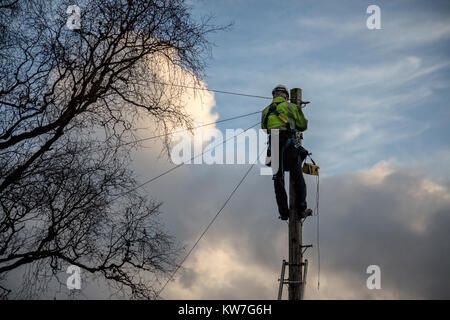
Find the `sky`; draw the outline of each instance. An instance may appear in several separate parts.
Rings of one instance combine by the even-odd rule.
[[[207,88],[265,96],[269,96],[273,87],[280,83],[290,88],[303,88],[303,99],[312,102],[303,112],[310,123],[303,142],[321,168],[320,193],[320,285],[318,289],[317,217],[309,218],[304,225],[304,243],[314,244],[305,255],[310,261],[305,299],[417,299],[450,298],[449,257],[450,202],[449,95],[450,3],[446,1],[265,1],[231,0],[227,1],[189,1],[198,17],[211,13],[216,24],[225,25],[231,22],[232,27],[209,37],[215,43],[204,79]],[[287,225],[278,218],[271,177],[260,175],[257,165],[162,294],[166,299],[276,299],[282,259],[287,259]],[[162,219],[166,227],[188,251],[247,170],[249,165],[186,165],[144,189],[153,197],[163,202]],[[261,99],[210,93],[203,93],[207,98],[200,102],[203,115],[196,119],[205,122],[212,117],[218,120],[263,109],[269,102]],[[169,161],[158,153],[158,143],[150,148],[136,154],[134,166],[143,181],[171,166]],[[381,272],[381,289],[369,290],[366,285],[368,265],[379,265]],[[366,7],[377,4],[381,11],[381,29],[368,30]],[[216,125],[218,129],[245,128],[260,120],[258,115]],[[307,176],[308,202],[313,209],[316,195],[316,179]],[[198,115],[198,104],[192,108],[194,116]]]
[[[279,82],[291,87],[302,87],[304,98],[312,102],[305,112],[310,126],[304,142],[318,158],[322,158],[323,173],[331,174],[365,168],[387,158],[396,158],[408,163],[422,161],[426,156],[440,154],[446,146],[445,137],[449,137],[449,127],[446,122],[450,112],[447,107],[449,64],[448,58],[450,26],[448,22],[450,3],[434,1],[432,6],[422,1],[386,1],[377,2],[381,10],[381,30],[369,30],[366,25],[366,8],[373,2],[357,1],[280,1],[276,4],[272,1],[203,1],[201,13],[216,14],[218,23],[235,22],[230,31],[216,34],[213,40],[216,44],[206,80],[210,88],[221,88],[270,96],[271,89]],[[217,106],[214,110],[224,117],[244,111],[259,110],[261,101],[229,97],[217,94],[215,98]],[[337,161],[344,158],[353,161]]]
[[[310,264],[305,299],[450,299],[450,234],[450,125],[450,1],[333,1],[317,0],[287,1],[238,0],[216,1],[188,1],[196,18],[212,13],[214,23],[220,25],[232,23],[232,27],[209,36],[214,45],[204,76],[204,86],[212,89],[268,96],[276,84],[302,88],[304,100],[312,101],[303,113],[310,122],[303,143],[320,167],[320,215],[305,220],[303,242],[314,246],[305,253]],[[162,294],[165,299],[276,299],[282,259],[288,259],[287,224],[278,218],[271,176],[260,175],[261,164],[257,164]],[[163,203],[161,219],[169,233],[188,251],[217,212],[248,169],[249,164],[221,165],[192,164],[184,166],[144,187],[142,192]],[[269,104],[268,100],[203,92],[186,99],[186,107],[196,120],[205,123],[261,110]],[[173,166],[169,158],[161,153],[161,142],[153,142],[131,156],[138,181],[145,181]],[[216,125],[223,134],[226,129],[246,128],[260,120],[260,114]],[[379,5],[381,12],[381,29],[369,30],[366,25],[368,5]],[[381,289],[368,290],[366,268],[375,264],[381,269]],[[307,175],[308,203],[314,210],[316,197],[316,179]],[[102,298],[107,296],[91,284],[82,295],[86,298]],[[318,242],[320,246],[320,287],[318,287],[319,269]],[[142,137],[153,135],[151,129]]]

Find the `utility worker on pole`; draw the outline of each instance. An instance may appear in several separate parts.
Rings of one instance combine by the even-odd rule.
[[[308,122],[304,116],[300,106],[289,102],[289,93],[287,89],[284,85],[278,85],[272,90],[273,99],[272,103],[263,110],[261,124],[263,129],[267,130],[269,136],[268,159],[272,154],[278,158],[273,160],[278,161],[277,166],[272,166],[274,171],[278,169],[273,176],[276,199],[281,220],[287,220],[289,217],[289,212],[288,203],[284,180],[284,172],[289,171],[294,180],[294,188],[296,199],[296,205],[300,217],[304,216],[304,213],[307,208],[306,197],[306,186],[302,170],[302,162],[309,153],[296,141],[296,132],[306,131]],[[278,150],[271,150],[272,142],[272,136],[271,131],[279,129],[279,146]]]

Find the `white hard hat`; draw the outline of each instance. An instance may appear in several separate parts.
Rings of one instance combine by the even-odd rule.
[[[272,96],[275,92],[276,91],[281,91],[285,92],[287,96],[289,96],[289,92],[286,86],[285,86],[281,84],[277,85],[272,91]]]

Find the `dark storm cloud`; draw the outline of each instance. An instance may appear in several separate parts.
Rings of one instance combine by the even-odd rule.
[[[450,259],[448,255],[450,244],[450,197],[447,186],[434,184],[429,178],[411,168],[387,164],[375,172],[371,171],[323,178],[321,182],[321,239],[322,275],[323,282],[321,291],[316,292],[315,283],[317,260],[314,250],[307,253],[311,263],[309,275],[308,297],[316,298],[450,298],[450,282],[447,273],[450,268]],[[200,243],[196,250],[186,263],[188,273],[180,277],[183,287],[196,286],[201,298],[271,298],[275,297],[276,280],[279,275],[281,260],[287,257],[287,225],[277,218],[271,177],[261,176],[255,168],[233,199]],[[185,241],[188,250],[247,168],[243,166],[193,166],[189,178],[177,180],[177,187],[171,188],[171,201],[163,206],[167,221],[177,226],[173,230],[180,241]],[[195,258],[197,251],[222,249],[225,240],[237,256],[235,263],[253,268],[255,273],[259,272],[258,266],[273,272],[264,286],[246,273],[229,275],[226,285],[217,284],[201,288],[201,279],[205,274],[195,274],[198,266],[216,263],[212,261],[199,261]],[[382,290],[367,290],[366,285],[366,268],[371,264],[380,265],[382,277]],[[316,221],[312,219],[304,224],[304,243],[315,243]],[[314,198],[314,180],[308,180],[310,206]],[[396,167],[382,179],[382,170],[390,170],[389,166]],[[171,298],[181,298],[174,287]],[[214,268],[210,272],[213,277]]]
[[[356,175],[343,176],[330,178],[323,184],[323,209],[322,240],[323,256],[327,258],[326,272],[351,272],[352,276],[360,280],[363,285],[367,276],[364,271],[368,265],[375,264],[380,266],[382,274],[382,288],[396,296],[406,298],[450,298],[450,281],[447,273],[450,268],[450,258],[448,254],[450,247],[450,205],[448,199],[449,195],[447,187],[442,193],[430,192],[423,188],[424,177],[404,168],[387,176],[380,184],[372,185],[361,184]],[[423,229],[415,230],[414,223],[422,225]]]
[[[321,286],[317,292],[317,264],[316,247],[306,253],[310,263],[306,298],[314,299],[343,298],[450,298],[450,281],[447,273],[450,268],[450,204],[449,179],[444,176],[438,177],[439,183],[433,182],[434,176],[426,174],[426,170],[403,166],[393,163],[386,163],[362,172],[321,178],[320,211]],[[259,175],[259,167],[255,167],[192,254],[163,294],[164,298],[235,299],[272,299],[276,297],[281,260],[287,258],[287,224],[278,219],[271,177]],[[145,188],[152,197],[163,202],[161,220],[176,239],[189,250],[197,238],[217,212],[249,166],[210,166],[190,165],[171,173]],[[162,158],[160,162],[152,161],[152,167],[147,166],[148,161],[144,155],[135,162],[142,182],[169,167]],[[366,285],[366,267],[373,264],[381,267],[381,290],[367,290]],[[316,244],[316,219],[311,217],[304,224],[304,243]],[[313,206],[315,194],[315,181],[307,176],[309,205]],[[92,289],[83,297],[92,298],[108,298],[108,291]],[[220,260],[220,252],[230,253],[228,258]]]

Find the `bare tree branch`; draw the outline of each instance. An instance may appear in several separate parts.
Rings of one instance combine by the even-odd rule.
[[[211,25],[208,20],[196,23],[183,0],[102,0],[78,1],[81,8],[81,30],[71,30],[66,27],[68,1],[13,0],[0,3],[0,96],[0,230],[0,297],[10,294],[5,284],[6,275],[24,266],[36,267],[29,274],[25,287],[31,289],[38,279],[56,277],[64,265],[73,264],[123,290],[134,298],[155,298],[155,293],[145,274],[162,276],[173,268],[178,250],[172,238],[165,233],[157,218],[160,205],[132,190],[138,185],[128,167],[128,151],[137,145],[134,127],[137,119],[147,117],[157,129],[167,130],[174,126],[191,126],[191,120],[179,98],[182,89],[162,84],[183,81],[187,75],[197,82],[201,77],[210,48],[206,34],[222,29]],[[116,194],[127,194],[117,200]]]

